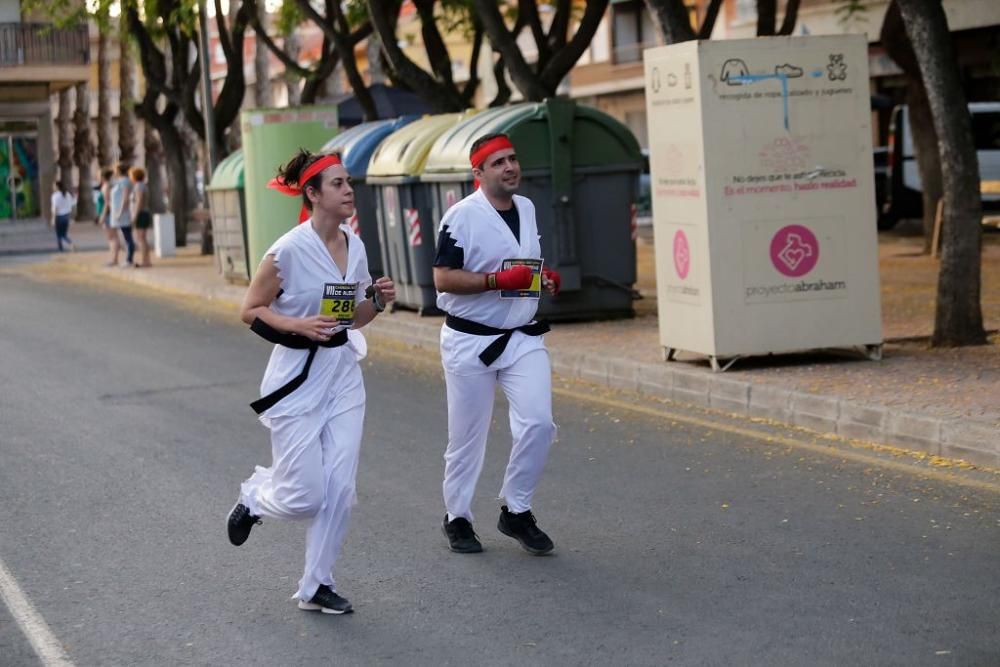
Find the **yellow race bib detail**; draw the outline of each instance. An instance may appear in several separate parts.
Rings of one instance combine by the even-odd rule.
[[[520,290],[502,290],[500,293],[500,298],[505,299],[530,298],[539,298],[541,290],[541,274],[543,263],[543,259],[504,259],[501,264],[502,270],[506,270],[518,265],[527,265],[532,271],[532,281],[528,289]]]
[[[337,319],[340,324],[349,325],[353,323],[356,303],[357,283],[326,283],[324,288],[320,311],[321,315]]]

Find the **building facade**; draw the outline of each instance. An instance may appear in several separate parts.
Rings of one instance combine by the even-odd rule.
[[[90,78],[90,52],[87,26],[63,29],[25,15],[18,0],[0,0],[0,224],[18,220],[49,217],[49,199],[56,173],[55,146],[50,99],[53,94]]]
[[[644,149],[648,147],[642,59],[642,50],[664,43],[643,0],[613,0],[590,48],[569,75],[569,90],[572,97],[605,111],[630,127]],[[869,42],[869,63],[875,120],[873,142],[877,145],[885,145],[891,106],[904,102],[906,81],[902,73],[880,44],[880,31],[889,3],[883,0],[862,3],[864,10],[845,21],[840,9],[844,3],[830,0],[802,0],[794,35],[865,33]],[[964,86],[970,101],[1000,100],[1000,13],[996,0],[943,0],[962,73]],[[756,35],[756,0],[727,0],[714,26],[713,39],[749,38]],[[686,0],[693,25],[700,23],[707,0]],[[778,21],[783,17],[784,3],[779,3]]]

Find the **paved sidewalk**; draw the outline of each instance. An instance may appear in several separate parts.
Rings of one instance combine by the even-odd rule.
[[[52,253],[58,251],[54,228],[42,219],[36,218],[16,222],[0,221],[0,256]],[[91,222],[72,222],[67,234],[74,242],[77,251],[101,249],[107,247],[102,231]]]
[[[650,229],[645,229],[639,241],[639,289],[645,298],[637,302],[637,316],[634,320],[557,325],[547,338],[557,376],[582,379],[605,387],[757,418],[771,419],[826,434],[899,447],[1000,469],[1000,335],[1000,233],[990,233],[984,238],[982,299],[986,328],[991,331],[991,345],[971,348],[931,350],[926,341],[932,330],[937,261],[919,254],[922,240],[904,227],[899,233],[880,234],[880,258],[885,346],[883,361],[873,362],[853,351],[825,351],[741,360],[725,373],[713,373],[704,359],[682,354],[677,362],[663,363],[656,322],[655,276]],[[54,256],[47,269],[20,269],[76,271],[196,296],[236,307],[241,301],[245,287],[226,284],[216,269],[214,258],[198,256],[195,242],[173,258],[158,260],[151,269],[124,269],[103,267],[104,253],[82,252]],[[436,353],[441,318],[422,318],[411,312],[400,311],[381,317],[369,328],[374,336],[387,336]]]

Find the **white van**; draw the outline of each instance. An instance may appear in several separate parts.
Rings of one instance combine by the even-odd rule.
[[[910,115],[906,105],[900,105],[893,110],[889,132],[888,185],[885,200],[880,211],[879,229],[890,229],[900,219],[922,217],[922,189],[910,127]],[[977,149],[981,181],[1000,181],[1000,102],[978,102],[968,104],[971,115],[974,142]],[[1000,210],[1000,192],[983,192],[982,200],[984,210]]]

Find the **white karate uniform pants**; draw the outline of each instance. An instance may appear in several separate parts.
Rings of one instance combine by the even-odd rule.
[[[557,430],[552,420],[550,359],[546,350],[536,349],[526,354],[506,368],[469,375],[459,375],[446,371],[449,441],[445,456],[445,471],[443,493],[449,520],[462,516],[472,522],[471,502],[484,461],[486,442],[492,416],[496,384],[500,383],[509,403],[509,418],[513,444],[499,498],[506,501],[509,511],[519,513],[531,509],[531,501]]]
[[[278,519],[312,519],[307,531],[304,573],[294,597],[308,602],[322,583],[336,591],[333,571],[342,541],[348,526],[352,508],[356,503],[355,485],[365,410],[363,384],[358,371],[349,409],[337,413],[337,397],[331,396],[326,404],[307,414],[269,418],[273,462],[270,468],[257,467],[255,473],[241,486],[241,499],[253,515]]]

